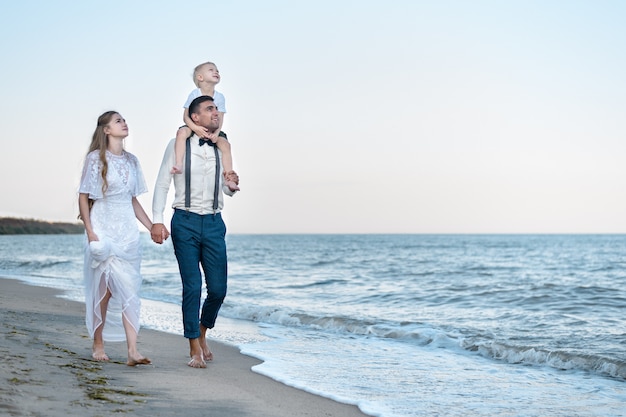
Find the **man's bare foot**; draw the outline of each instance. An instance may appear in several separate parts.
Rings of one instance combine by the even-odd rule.
[[[200,346],[202,350],[202,356],[203,360],[208,362],[213,360],[213,354],[208,345],[205,338],[204,341],[202,337],[199,340]]]
[[[182,165],[178,165],[178,164],[172,167],[170,171],[171,174],[182,174]]]
[[[129,355],[128,358],[127,363],[126,361],[127,366],[146,365],[150,364],[152,363],[150,359],[142,356],[141,354],[137,354],[133,356]]]
[[[92,349],[92,358],[97,361],[109,361],[109,358],[105,352],[103,346],[94,346]]]
[[[206,363],[201,356],[202,355],[193,355],[187,365],[193,368],[198,368],[198,369],[202,368],[206,368]]]

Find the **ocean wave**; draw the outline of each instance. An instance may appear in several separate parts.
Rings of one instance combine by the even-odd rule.
[[[271,307],[232,307],[226,309],[225,313],[232,318],[249,320],[261,323],[272,324],[290,327],[300,327],[353,336],[372,337],[410,343],[420,347],[446,348],[461,353],[473,353],[493,360],[506,362],[513,365],[536,366],[546,366],[560,370],[581,371],[614,378],[626,380],[626,361],[605,357],[573,352],[543,349],[531,346],[519,346],[495,341],[490,335],[478,335],[467,329],[443,329],[434,327],[426,323],[414,322],[404,322],[400,323],[360,319],[338,316],[317,316],[305,313],[291,312]]]
[[[3,259],[0,263],[0,273],[11,273],[20,272],[25,274],[35,272],[35,273],[43,269],[51,268],[61,266],[73,266],[74,261],[69,259],[30,259],[26,260],[16,259]]]
[[[302,284],[293,284],[281,286],[281,288],[288,289],[302,289],[314,287],[319,287],[328,285],[339,284],[343,284],[347,281],[344,279],[327,279],[310,283]]]
[[[290,312],[272,307],[248,307],[240,306],[236,307],[224,306],[223,313],[231,318],[249,320],[257,322],[292,327],[304,327],[329,332],[363,336],[372,336],[382,338],[416,341],[420,344],[425,345],[431,343],[433,339],[431,329],[420,328],[420,324],[412,323],[404,323],[399,326],[395,323],[390,323],[378,321],[357,319],[339,316],[319,316],[297,312]]]
[[[337,258],[333,259],[328,259],[318,260],[312,263],[311,264],[310,266],[314,268],[324,266],[330,266],[343,263],[343,260],[340,258]]]
[[[513,364],[540,366],[547,366],[555,369],[581,371],[626,380],[626,361],[599,356],[563,351],[542,349],[530,346],[517,346],[494,341],[487,341],[475,342],[465,338],[460,344],[464,349],[480,354],[481,356]]]

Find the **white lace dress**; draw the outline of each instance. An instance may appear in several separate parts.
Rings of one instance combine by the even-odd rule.
[[[108,287],[112,294],[108,307],[103,333],[104,341],[125,341],[125,334],[122,321],[122,313],[138,333],[139,329],[140,303],[139,292],[142,279],[140,273],[141,251],[139,231],[132,204],[132,197],[147,192],[147,188],[139,162],[135,156],[125,151],[119,156],[106,152],[108,167],[107,178],[108,188],[103,196],[102,189],[103,182],[101,174],[102,164],[99,158],[99,151],[93,151],[87,155],[78,192],[89,194],[89,198],[95,200],[90,215],[93,230],[100,240],[89,243],[85,240],[84,276],[86,311],[86,324],[92,339],[96,328],[103,324],[100,305]]]

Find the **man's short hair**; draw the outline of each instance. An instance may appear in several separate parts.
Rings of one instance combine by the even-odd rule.
[[[213,97],[207,95],[203,95],[196,98],[190,103],[188,110],[188,114],[191,119],[191,114],[196,114],[199,112],[199,108],[201,104],[207,101],[211,101],[212,102],[214,101]]]

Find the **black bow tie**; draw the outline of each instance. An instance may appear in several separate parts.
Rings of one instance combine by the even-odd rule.
[[[200,138],[199,141],[199,146],[201,146],[205,144],[208,144],[210,146],[214,146],[213,142],[211,140],[205,139]]]

